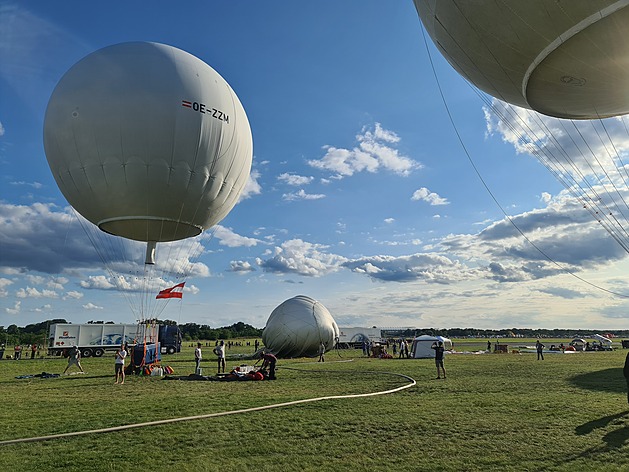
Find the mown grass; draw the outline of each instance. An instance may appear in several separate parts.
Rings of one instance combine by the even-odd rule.
[[[359,351],[328,352],[325,365],[305,359],[280,361],[277,382],[201,382],[169,381],[143,377],[129,377],[125,385],[113,385],[113,357],[83,360],[87,374],[50,379],[15,379],[15,375],[64,371],[64,359],[0,361],[0,390],[3,400],[0,440],[86,430],[164,419],[229,411],[307,398],[387,390],[406,384],[403,379],[386,372],[402,373],[417,379],[417,386],[393,394],[362,398],[327,400],[288,407],[129,430],[39,442],[0,446],[0,462],[5,470],[172,470],[272,471],[406,470],[472,471],[483,470],[584,470],[604,467],[608,470],[629,470],[629,411],[622,369],[626,352],[621,351],[547,355],[545,362],[535,360],[535,354],[453,354],[446,357],[448,380],[435,380],[434,364],[431,360],[363,359]],[[183,353],[163,359],[183,376],[193,371],[192,351],[188,346]],[[462,351],[477,347],[455,340],[455,349]],[[204,360],[204,374],[213,373],[215,364]],[[228,368],[241,361],[228,361]]]

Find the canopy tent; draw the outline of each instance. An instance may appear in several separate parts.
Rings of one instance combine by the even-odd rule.
[[[442,341],[446,350],[452,350],[452,343],[450,339],[440,336],[421,335],[421,336],[414,338],[411,351],[413,358],[435,358],[435,350],[431,347],[433,343]]]

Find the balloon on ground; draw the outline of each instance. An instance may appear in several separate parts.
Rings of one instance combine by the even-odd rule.
[[[262,333],[262,340],[266,348],[279,357],[292,357],[313,356],[317,354],[321,342],[323,342],[327,351],[335,346],[339,336],[339,329],[331,314],[323,304],[307,296],[300,295],[285,301],[273,310]]]

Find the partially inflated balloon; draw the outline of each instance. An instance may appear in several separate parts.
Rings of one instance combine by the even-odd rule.
[[[319,302],[309,297],[301,295],[285,301],[272,311],[262,335],[262,340],[266,348],[280,357],[291,357],[312,356],[317,354],[321,341],[328,350],[334,347],[338,339],[339,329],[330,312]]]
[[[252,137],[245,111],[233,90],[217,72],[198,58],[177,48],[157,43],[134,42],[114,45],[94,52],[75,64],[61,79],[50,98],[44,123],[44,142],[47,159],[58,186],[68,201],[80,214],[106,232],[134,240],[156,242],[179,240],[199,234],[224,218],[236,203],[249,175],[252,161]]]
[[[457,71],[480,89],[501,100],[559,118],[586,119],[601,118],[629,113],[629,48],[626,41],[629,36],[629,2],[614,0],[571,0],[566,2],[542,0],[414,0],[417,11],[428,33],[446,58]]]

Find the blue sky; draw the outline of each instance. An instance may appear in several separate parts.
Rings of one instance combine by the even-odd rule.
[[[135,286],[114,285],[81,225],[56,186],[45,157],[42,140],[44,114],[49,97],[62,75],[83,56],[108,45],[130,41],[156,41],[184,49],[214,67],[236,91],[249,117],[254,143],[254,160],[250,182],[239,204],[216,228],[191,243],[201,252],[193,260],[183,299],[158,306],[160,317],[221,327],[241,320],[261,328],[275,306],[300,293],[324,303],[340,326],[382,326],[507,328],[520,327],[629,328],[627,299],[610,293],[629,294],[626,278],[627,253],[576,203],[547,169],[522,150],[522,142],[493,120],[485,103],[422,36],[422,28],[412,1],[343,1],[325,0],[317,2],[200,2],[183,6],[174,2],[92,4],[76,1],[58,2],[0,2],[0,325],[23,325],[51,318],[134,322]],[[553,260],[549,261],[512,226],[501,207],[535,245]],[[619,149],[623,149],[629,138],[618,131]],[[162,288],[178,281],[163,277]],[[441,99],[439,84],[449,108]]]

